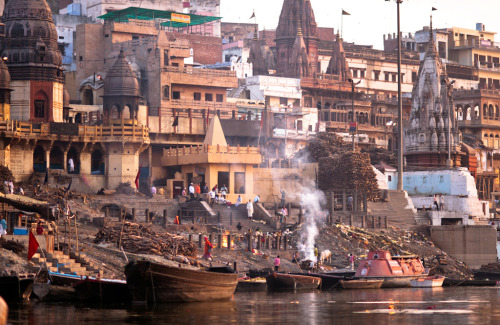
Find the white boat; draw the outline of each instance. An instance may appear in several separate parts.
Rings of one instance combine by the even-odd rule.
[[[410,280],[411,287],[424,288],[437,287],[441,287],[445,278],[446,277],[442,276],[437,275],[435,276],[431,276],[423,278],[414,279]]]

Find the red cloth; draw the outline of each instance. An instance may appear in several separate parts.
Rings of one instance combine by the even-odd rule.
[[[140,174],[142,166],[142,163],[141,163],[136,176],[135,181],[136,188],[138,191],[139,187],[139,182]]]
[[[179,220],[179,216],[176,216],[174,221],[174,225],[175,224],[179,225],[180,224]]]
[[[195,193],[200,194],[201,192],[200,186],[198,185],[196,185],[195,189]]]
[[[208,239],[206,240],[205,241],[204,255],[208,256],[212,253],[208,251],[214,248],[213,247],[213,246]]]
[[[36,252],[39,246],[39,244],[36,239],[36,238],[30,230],[29,233],[29,239],[28,256],[28,260],[30,260]]]

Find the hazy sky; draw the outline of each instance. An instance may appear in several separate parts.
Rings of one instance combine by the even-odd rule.
[[[372,45],[378,49],[383,49],[383,34],[396,33],[396,0],[387,1],[383,0],[311,0],[317,23],[321,27],[332,27],[337,31],[341,25],[341,13],[342,9],[352,14],[343,18],[343,36],[345,41],[366,45]],[[477,23],[482,22],[485,26],[487,31],[500,32],[500,0],[403,0],[401,6],[401,31],[405,34],[419,30],[424,26],[428,26],[432,7],[439,9],[433,12],[433,26],[437,28],[456,27],[475,29]],[[221,0],[221,15],[224,22],[232,22],[253,23],[254,19],[249,19],[254,9],[255,11],[259,28],[275,29],[277,25],[281,11],[283,0]],[[496,35],[495,41],[500,42],[500,36]]]

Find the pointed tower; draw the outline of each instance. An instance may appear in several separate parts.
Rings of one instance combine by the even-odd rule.
[[[257,35],[257,28],[256,26],[249,55],[248,62],[253,64],[253,76],[262,75],[268,75],[269,73],[266,62],[262,53],[260,42]]]
[[[13,91],[11,98],[11,118],[15,120],[29,120],[37,122],[63,122],[63,89],[64,77],[62,67],[62,57],[57,45],[58,35],[53,21],[51,9],[45,0],[17,0],[8,2],[5,6],[2,21],[5,25],[5,37],[1,57],[7,59],[6,63],[8,67],[12,81]]]
[[[352,74],[350,70],[345,56],[345,52],[343,46],[343,41],[339,33],[337,33],[336,40],[333,44],[332,55],[326,72],[327,74],[338,75],[340,81],[348,81],[348,79],[352,79]]]
[[[137,116],[140,94],[139,82],[133,70],[125,56],[123,50],[120,50],[117,60],[108,72],[104,84],[103,106],[104,114],[104,121],[105,125],[114,124],[122,124],[127,120],[137,122]]]
[[[318,45],[319,41],[316,21],[310,0],[284,0],[282,10],[276,32],[276,72],[278,76],[283,76],[287,75],[288,65],[293,63],[291,58],[297,34],[298,26],[302,31],[309,66],[308,71],[308,77],[317,72],[318,52]]]
[[[206,134],[206,136],[203,143],[205,145],[215,146],[219,145],[220,146],[227,147],[227,142],[220,122],[219,118],[216,114],[212,119]]]
[[[309,74],[309,62],[305,43],[303,37],[301,29],[299,24],[297,29],[297,33],[295,41],[288,66],[284,76],[292,78],[298,78],[307,77]]]
[[[418,76],[413,88],[412,95],[413,101],[410,116],[409,126],[405,131],[405,141],[404,146],[407,165],[411,167],[445,167],[448,154],[448,148],[451,148],[451,156],[456,166],[460,166],[460,158],[459,154],[461,137],[453,110],[453,106],[451,93],[452,89],[446,72],[446,68],[439,57],[435,45],[431,20],[428,48],[424,58],[419,69]]]

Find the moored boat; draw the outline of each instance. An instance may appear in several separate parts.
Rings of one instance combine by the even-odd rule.
[[[206,270],[201,270],[184,267],[171,266],[147,261],[130,262],[126,267],[125,272],[127,279],[127,283],[132,296],[133,301],[151,303],[204,301],[221,300],[229,299],[235,291],[238,281],[238,274],[227,268],[214,268]]]
[[[492,280],[465,280],[455,279],[445,278],[444,283],[443,281],[443,286],[494,286],[498,285],[498,281]]]
[[[301,275],[278,273],[275,272],[266,276],[266,281],[269,289],[274,290],[307,290],[318,289],[321,284],[321,278],[316,277],[307,275]]]
[[[45,283],[33,283],[33,295],[39,300],[45,302],[68,302],[77,300],[76,292],[74,288],[70,286],[64,286],[56,285]]]
[[[291,273],[289,274],[300,275],[304,275],[316,277],[321,278],[321,282],[320,289],[323,290],[329,290],[337,288],[341,288],[340,283],[339,281],[347,278],[346,276],[340,275],[336,275],[332,273]],[[352,272],[351,276],[355,273],[353,272]]]
[[[237,293],[238,292],[263,291],[267,290],[267,283],[265,279],[263,278],[255,278],[251,279],[238,279],[238,283],[236,289]]]
[[[444,282],[445,278],[446,277],[437,275],[435,276],[431,276],[423,278],[414,279],[410,280],[411,286],[411,287],[422,288],[437,287],[441,287],[443,284],[443,280]]]
[[[413,255],[403,256],[393,256],[387,251],[370,251],[367,256],[367,258],[361,261],[356,271],[355,278],[360,279],[382,279],[383,280],[382,288],[393,288],[410,287],[410,280],[429,276],[425,272],[425,270],[421,261],[418,257]]]
[[[126,281],[122,280],[109,279],[93,278],[85,278],[73,284],[73,287],[79,300],[85,302],[110,304],[130,302],[131,298]]]
[[[345,289],[376,289],[381,288],[384,280],[382,279],[353,279],[351,280],[340,280],[340,282],[341,286]]]
[[[20,276],[14,275],[12,276],[6,276],[0,277],[0,295],[5,301],[9,302],[14,302],[25,301],[29,300],[32,290],[34,278],[33,276]]]

